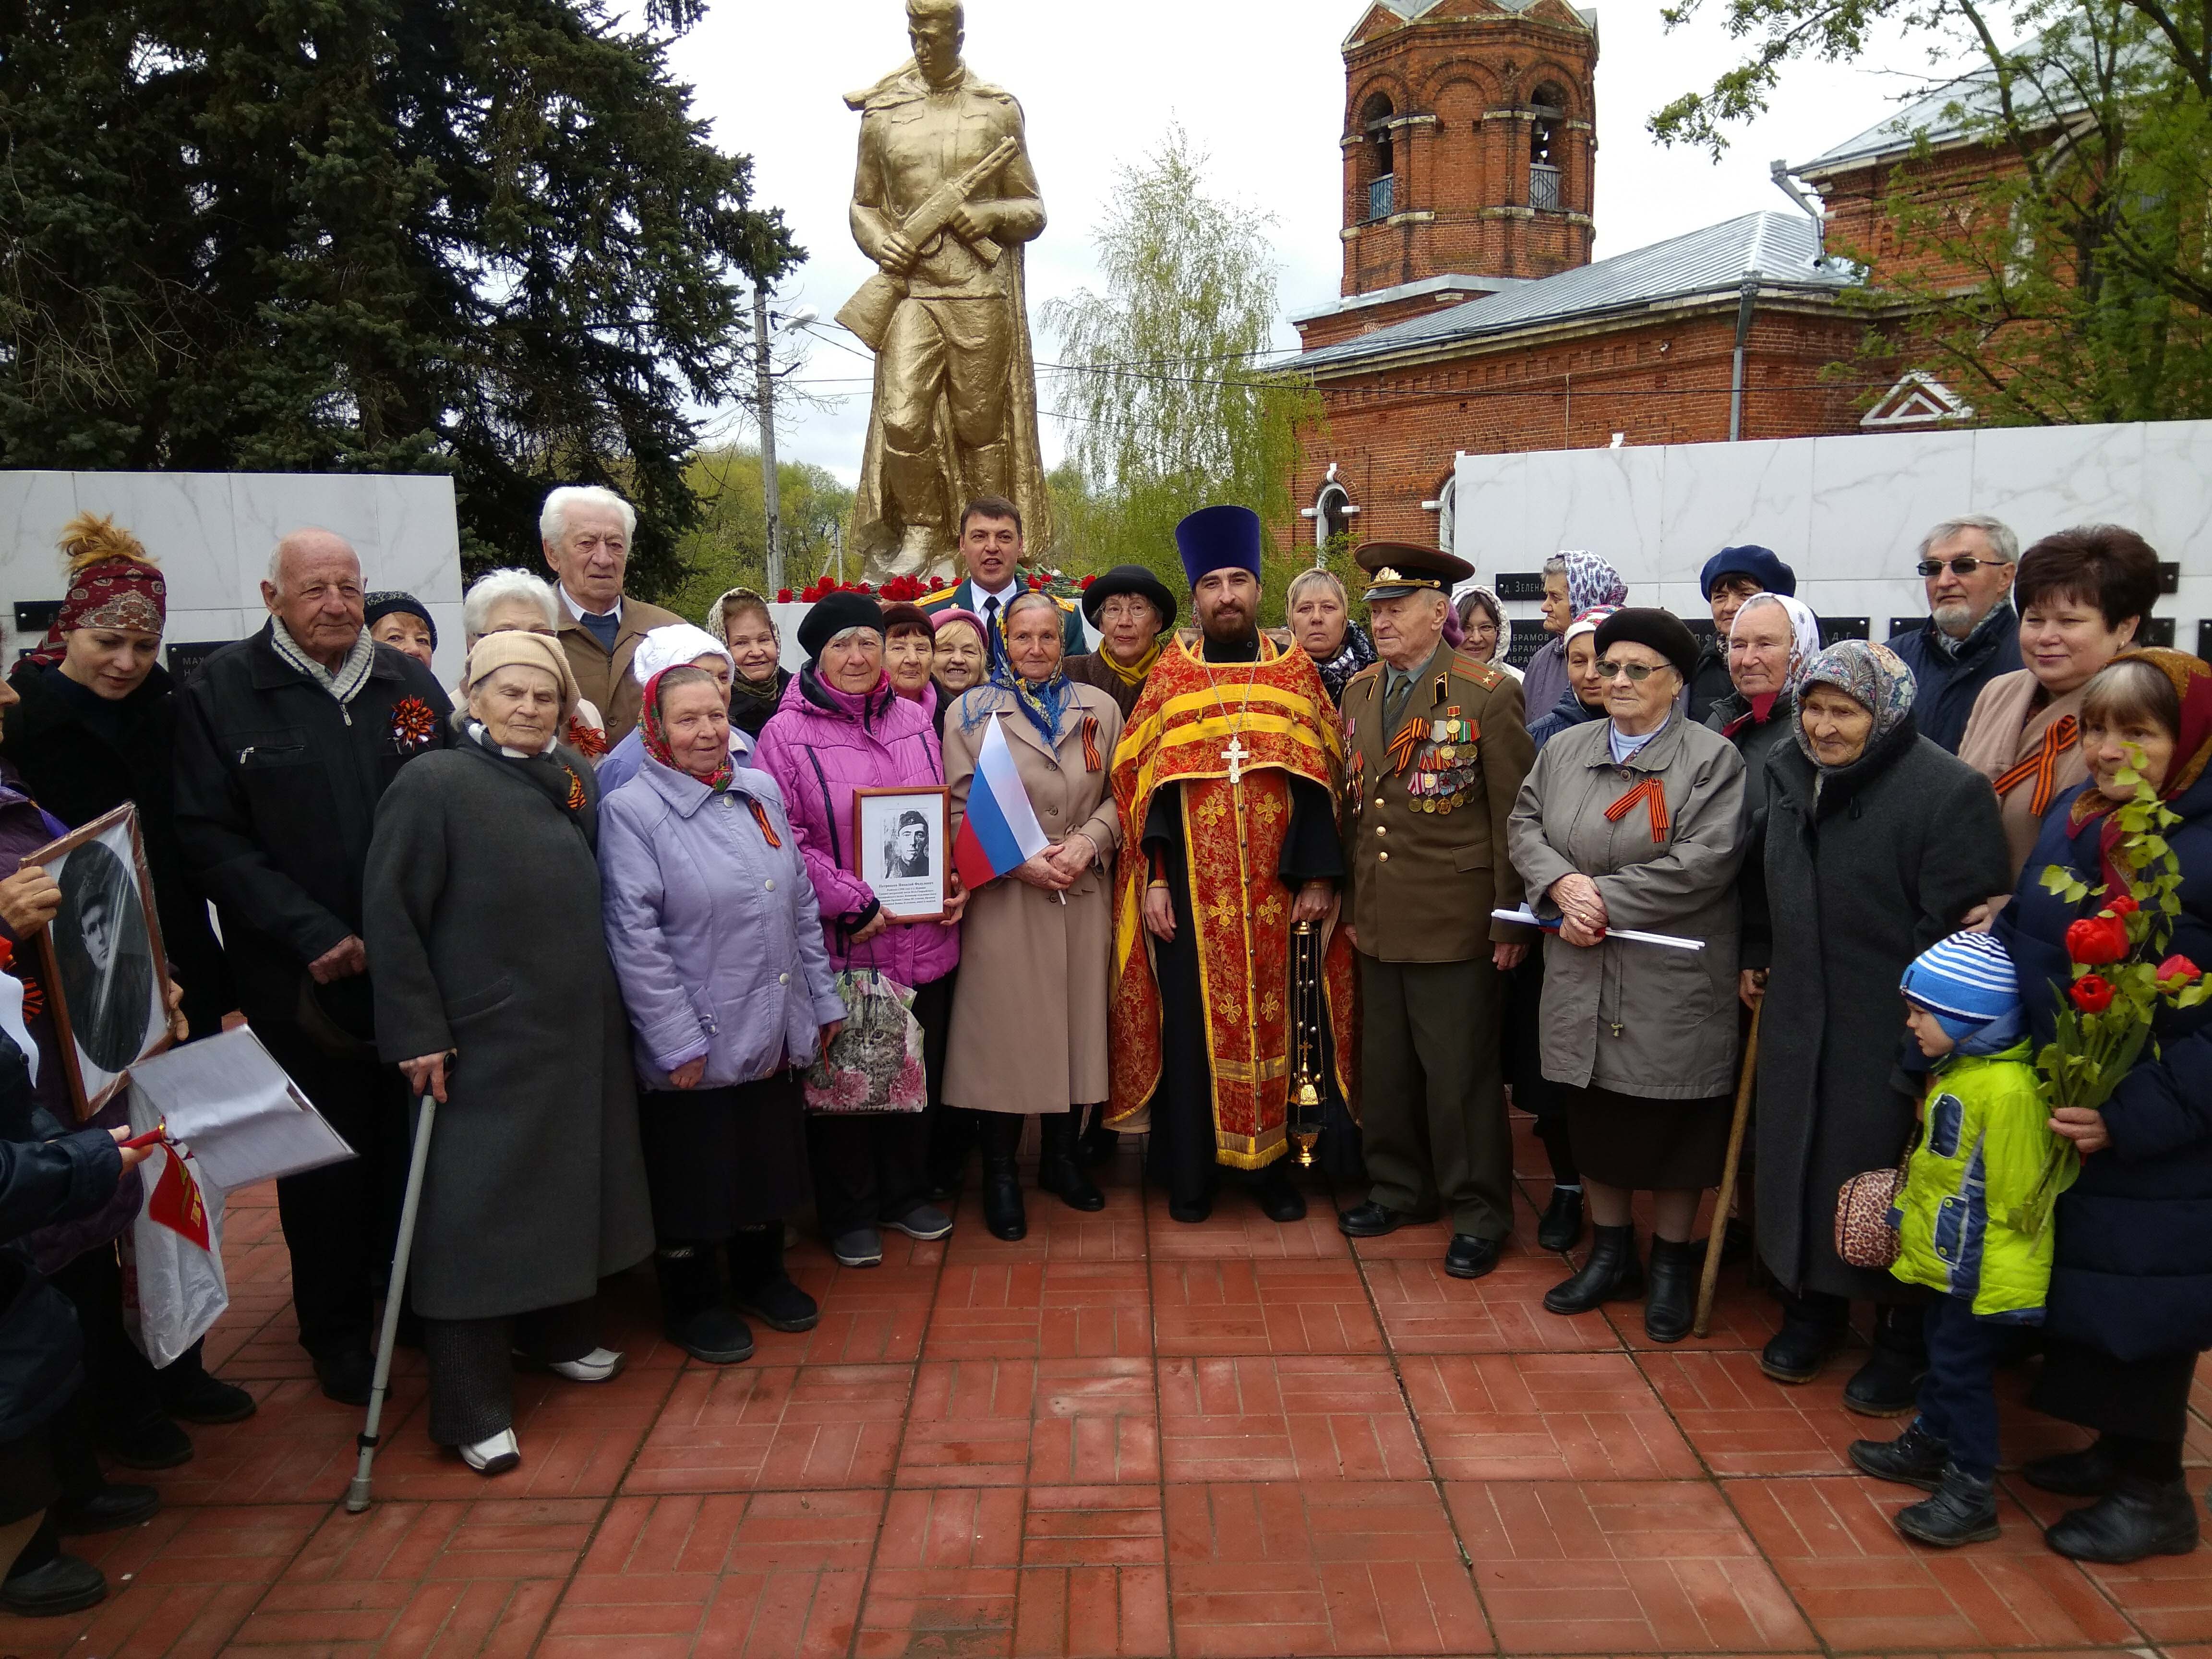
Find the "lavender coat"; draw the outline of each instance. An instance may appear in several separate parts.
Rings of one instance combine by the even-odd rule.
[[[958,925],[933,922],[892,925],[863,945],[850,945],[850,935],[875,915],[876,896],[857,873],[854,855],[854,793],[856,788],[939,786],[945,782],[938,738],[922,704],[898,697],[885,680],[865,697],[827,688],[811,666],[792,678],[778,711],[762,729],[753,763],[780,784],[818,900],[830,958],[837,968],[873,968],[910,988],[940,979],[957,968],[959,956]]]
[[[635,1065],[643,1087],[665,1091],[670,1072],[703,1055],[708,1064],[698,1087],[714,1088],[747,1083],[814,1057],[820,1026],[845,1018],[822,936],[815,893],[775,780],[758,771],[739,767],[724,793],[645,757],[636,775],[600,802],[599,844],[605,926],[615,972],[635,1036]],[[781,846],[771,848],[747,802],[759,803]]]

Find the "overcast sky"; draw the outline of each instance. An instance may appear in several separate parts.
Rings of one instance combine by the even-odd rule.
[[[1029,254],[1031,318],[1047,298],[1097,283],[1091,236],[1121,164],[1139,157],[1177,122],[1210,157],[1214,191],[1273,215],[1284,315],[1324,304],[1339,295],[1344,37],[1365,10],[1363,0],[1123,0],[1110,7],[1015,0],[968,0],[967,58],[974,70],[1019,97],[1050,222]],[[719,144],[754,156],[757,201],[780,207],[810,257],[775,298],[786,311],[814,307],[824,324],[802,347],[798,377],[836,404],[827,410],[787,410],[778,423],[781,451],[853,479],[866,421],[871,359],[828,321],[872,269],[850,241],[847,216],[859,119],[842,97],[893,69],[907,56],[902,0],[835,0],[803,7],[717,0],[701,25],[674,48],[674,70],[691,84]],[[1802,161],[1884,118],[1897,95],[1927,85],[1927,52],[1892,37],[1855,68],[1802,64],[1788,72],[1775,112],[1741,131],[1717,166],[1701,153],[1656,145],[1644,129],[1653,110],[1734,62],[1732,43],[1713,21],[1667,33],[1654,0],[1601,6],[1595,255],[1601,258],[1749,210],[1790,209],[1767,174],[1772,158]],[[1042,422],[1048,465],[1059,457],[1060,422]],[[1049,363],[1056,342],[1040,333],[1036,356]],[[1042,373],[1039,398],[1049,408],[1054,376]]]

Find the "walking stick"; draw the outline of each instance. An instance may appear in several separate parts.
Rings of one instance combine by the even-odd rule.
[[[1703,1269],[1692,1328],[1695,1336],[1706,1336],[1716,1292],[1726,1226],[1734,1198],[1750,1105],[1755,1086],[1760,1016],[1765,1006],[1762,996],[1750,1020],[1743,1064]]]
[[[379,1430],[386,1394],[435,1111],[435,1098],[427,1091],[422,1094],[380,1335],[366,1424],[356,1442],[359,1451],[356,1469],[344,1497],[346,1512],[359,1514],[369,1508],[372,1464],[380,1442]]]

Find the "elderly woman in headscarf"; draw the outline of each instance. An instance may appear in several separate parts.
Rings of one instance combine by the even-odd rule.
[[[750,738],[756,738],[775,711],[792,674],[781,665],[781,635],[766,598],[752,589],[738,586],[724,592],[708,610],[705,630],[727,647],[734,668],[729,705],[729,722]]]
[[[1761,1370],[1784,1382],[1809,1382],[1846,1340],[1852,1300],[1875,1304],[1874,1352],[1845,1387],[1844,1404],[1868,1416],[1911,1411],[1926,1363],[1920,1322],[1924,1295],[1885,1272],[1850,1267],[1836,1254],[1833,1226],[1839,1186],[1860,1172],[1895,1167],[1915,1130],[1922,1061],[1910,1056],[1893,988],[1915,957],[1960,927],[1970,910],[2008,887],[2010,866],[1995,796],[1976,770],[1918,734],[1911,713],[1916,688],[1911,670],[1884,645],[1844,640],[1820,653],[1804,668],[1790,707],[1790,741],[1775,743],[1765,761],[1765,889],[1774,925],[1749,940],[1752,954],[1770,963],[1760,1018],[1755,1167],[1757,1244],[1783,1295],[1784,1325],[1761,1353]]]
[[[526,631],[556,638],[562,611],[552,586],[531,571],[517,568],[501,568],[484,574],[468,588],[463,601],[464,652],[471,653],[479,639],[498,632]],[[594,763],[607,753],[604,718],[592,704],[579,696],[561,740]],[[465,705],[469,690],[465,656],[464,674],[455,690],[455,702]]]
[[[840,591],[815,604],[798,629],[809,662],[791,682],[779,711],[763,730],[754,758],[779,784],[817,901],[832,969],[872,969],[915,994],[910,1012],[921,1028],[929,1100],[939,1101],[953,975],[960,959],[959,917],[968,896],[952,882],[948,915],[939,920],[906,921],[890,917],[859,870],[854,847],[856,789],[937,787],[945,781],[939,742],[920,704],[898,696],[884,674],[883,609],[871,595]],[[818,1218],[836,1260],[848,1267],[878,1265],[886,1227],[921,1241],[945,1237],[953,1222],[927,1198],[931,1112],[816,1112],[807,1123]]]
[[[1027,1230],[1015,1155],[1026,1118],[1036,1116],[1042,1137],[1037,1183],[1076,1210],[1096,1211],[1105,1202],[1076,1155],[1076,1132],[1085,1107],[1107,1099],[1109,978],[1112,924],[1109,874],[1120,831],[1108,771],[1123,721],[1113,698],[1096,687],[1072,683],[1062,672],[1061,614],[1047,595],[1023,594],[1000,613],[1004,647],[990,684],[967,692],[947,717],[945,757],[956,833],[968,807],[985,738],[995,721],[1048,844],[1012,873],[975,890],[967,914],[945,1071],[945,1103],[981,1115],[985,1224],[1000,1239],[1020,1239]],[[1010,1038],[1008,1011],[1019,1010],[1021,1032]]]
[[[1367,631],[1350,618],[1348,600],[1342,580],[1324,568],[1308,568],[1291,579],[1286,595],[1285,608],[1292,637],[1315,664],[1333,704],[1340,700],[1343,689],[1353,675],[1378,659]]]
[[[422,1322],[430,1380],[429,1437],[487,1475],[517,1464],[511,1372],[516,1352],[576,1382],[605,1382],[620,1369],[623,1356],[599,1346],[598,1281],[646,1259],[653,1244],[625,1012],[607,951],[597,851],[599,781],[586,758],[559,742],[578,692],[558,641],[532,630],[487,634],[471,653],[462,742],[404,767],[382,799],[364,873],[364,937],[373,962],[379,1050],[404,1070],[412,1091],[438,1100],[408,1290]]]
[[[945,714],[963,694],[987,680],[992,664],[982,619],[971,611],[957,608],[947,608],[931,614],[933,627],[932,678],[939,694],[933,724],[941,741]]]
[[[687,623],[665,624],[647,632],[636,646],[630,669],[641,686],[667,669],[680,665],[696,666],[708,673],[725,692],[726,712],[734,701],[735,667],[732,653],[712,635]],[[642,729],[634,728],[599,763],[602,791],[610,793],[635,776],[647,757]],[[736,764],[748,764],[754,742],[738,726],[730,722],[726,732],[728,751]]]
[[[1462,635],[1457,647],[1477,660],[1494,665],[1520,682],[1523,673],[1506,660],[1512,629],[1495,588],[1470,581],[1457,592],[1452,605]]]
[[[1542,569],[1545,586],[1543,616],[1546,630],[1556,635],[1534,653],[1523,672],[1524,708],[1547,711],[1555,707],[1567,686],[1564,635],[1571,621],[1595,607],[1624,607],[1627,596],[1627,586],[1611,564],[1593,552],[1565,551],[1547,561]]]
[[[1536,759],[1510,822],[1510,850],[1538,913],[1558,926],[1544,945],[1543,1075],[1564,1092],[1574,1151],[1594,1224],[1593,1246],[1581,1270],[1546,1293],[1547,1310],[1570,1316],[1645,1292],[1630,1206],[1635,1190],[1653,1192],[1653,1243],[1644,1327],[1653,1341],[1674,1342],[1689,1334],[1699,1255],[1692,1237],[1702,1190],[1717,1182],[1728,1139],[1735,1054],[1736,870],[1740,860],[1742,760],[1724,739],[1684,717],[1675,702],[1697,658],[1697,641],[1679,619],[1659,609],[1624,609],[1606,618],[1594,635],[1609,717],[1557,735]],[[1610,929],[1630,928],[1703,940],[1696,951],[1613,939]]]
[[[919,605],[902,602],[884,605],[885,675],[892,689],[900,696],[920,704],[941,738],[944,722],[939,714],[940,696],[933,681],[935,623]]]
[[[1821,647],[1819,623],[1810,609],[1791,596],[1761,592],[1746,599],[1732,621],[1726,653],[1732,690],[1717,701],[1704,723],[1735,744],[1746,762],[1746,856],[1740,878],[1744,939],[1739,963],[1740,995],[1747,1006],[1753,1005],[1766,977],[1769,924],[1764,876],[1763,842],[1767,814],[1766,757],[1794,730],[1794,693]]]
[[[724,692],[707,671],[681,663],[648,678],[641,710],[645,757],[638,775],[602,802],[600,848],[606,936],[635,1036],[642,1136],[658,1243],[655,1259],[667,1337],[705,1364],[738,1363],[754,1350],[745,1312],[779,1331],[805,1331],[817,1322],[817,1307],[783,1268],[783,1221],[805,1201],[807,1158],[799,1074],[845,1018],[823,940],[817,901],[776,782],[764,771],[732,765]],[[719,1259],[727,1253],[726,1291]]]

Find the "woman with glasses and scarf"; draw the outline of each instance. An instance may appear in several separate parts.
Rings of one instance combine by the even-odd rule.
[[[965,693],[947,716],[945,756],[956,835],[969,799],[983,743],[996,721],[1048,845],[1014,872],[975,891],[967,914],[945,1071],[946,1104],[979,1113],[982,1122],[984,1219],[995,1237],[1018,1240],[1026,1230],[1015,1154],[1026,1118],[1037,1117],[1042,1138],[1038,1185],[1080,1212],[1102,1209],[1104,1200],[1076,1155],[1076,1131],[1085,1107],[1107,1098],[1109,978],[1112,924],[1109,878],[1119,834],[1108,770],[1123,721],[1113,697],[1092,686],[1073,684],[1062,672],[1060,611],[1046,595],[1018,596],[1000,617],[1004,644],[991,683]],[[1009,1011],[1019,1011],[1020,1032],[1009,1034]]]
[[[1917,733],[1911,714],[1916,684],[1909,668],[1884,645],[1845,640],[1820,653],[1804,670],[1790,706],[1790,741],[1776,743],[1765,764],[1764,890],[1773,925],[1747,929],[1747,954],[1769,964],[1760,1025],[1754,1186],[1759,1251],[1782,1291],[1784,1322],[1759,1358],[1766,1375],[1790,1383],[1809,1382],[1847,1340],[1850,1302],[1875,1304],[1874,1353],[1844,1387],[1844,1405],[1864,1415],[1894,1415],[1913,1409],[1926,1358],[1920,1322],[1925,1294],[1884,1271],[1853,1267],[1839,1258],[1833,1242],[1837,1194],[1844,1181],[1864,1171],[1895,1167],[1915,1129],[1923,1062],[1905,1036],[1893,990],[1909,964],[2008,883],[2008,865],[1993,794],[1974,770]]]
[[[1557,928],[1545,939],[1542,1073],[1562,1092],[1595,1233],[1585,1266],[1545,1296],[1547,1310],[1568,1316],[1644,1296],[1645,1332],[1654,1341],[1676,1342],[1689,1334],[1700,1254],[1691,1239],[1702,1190],[1717,1182],[1728,1139],[1736,1048],[1735,957],[1743,763],[1730,744],[1680,714],[1675,702],[1698,658],[1695,637],[1668,611],[1628,608],[1607,617],[1594,635],[1609,718],[1557,734],[1534,762],[1510,821],[1510,849],[1537,914]],[[1637,1188],[1654,1192],[1654,1233],[1648,1296],[1629,1206]],[[1609,937],[1619,927],[1702,940],[1703,950],[1677,949]]]

